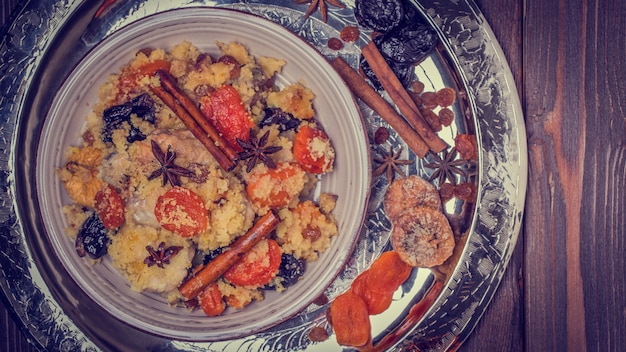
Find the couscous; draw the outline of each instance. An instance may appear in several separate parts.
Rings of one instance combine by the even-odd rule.
[[[276,87],[273,79],[287,64],[284,60],[268,57],[254,57],[241,42],[217,43],[218,58],[202,52],[192,43],[185,41],[167,50],[158,48],[137,50],[130,62],[101,86],[98,101],[89,115],[81,141],[67,150],[66,163],[57,171],[72,202],[63,208],[69,223],[68,234],[76,242],[77,252],[97,265],[101,256],[110,255],[112,264],[130,283],[133,290],[161,293],[171,305],[185,301],[178,288],[202,266],[224,251],[251,228],[257,219],[269,212],[275,212],[281,218],[277,228],[199,295],[196,303],[209,315],[220,314],[226,306],[241,308],[254,301],[263,300],[263,289],[284,290],[301,276],[308,261],[313,261],[331,245],[332,237],[339,235],[333,212],[337,198],[324,193],[316,203],[306,198],[322,174],[332,172],[335,153],[330,140],[316,121],[313,106],[314,92],[306,87],[306,82],[295,82],[285,87]],[[202,113],[236,155],[233,168],[227,170],[174,110],[156,92],[163,87],[163,75],[171,79]],[[251,264],[265,269],[253,278],[236,266]]]

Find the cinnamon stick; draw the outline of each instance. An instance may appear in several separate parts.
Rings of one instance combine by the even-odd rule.
[[[434,152],[439,152],[447,148],[447,143],[440,138],[431,128],[422,115],[417,106],[393,71],[389,66],[384,58],[376,46],[374,42],[369,42],[362,50],[362,54],[369,64],[372,70],[397,107],[407,120],[420,135]]]
[[[235,159],[228,157],[205,132],[184,107],[178,102],[176,98],[162,87],[160,86],[151,86],[151,90],[178,116],[183,123],[199,141],[203,144],[224,170],[229,171],[233,169],[236,165]]]
[[[341,58],[337,57],[331,61],[331,64],[350,88],[352,89],[353,93],[386,121],[399,135],[413,152],[421,158],[425,157],[429,151],[429,147],[422,138],[407,122],[404,118],[397,113],[395,109],[376,92],[356,71]]]
[[[240,237],[231,245],[229,249],[216,257],[200,270],[193,276],[179,287],[179,292],[188,300],[195,298],[205,287],[219,278],[246,253],[250,251],[258,242],[269,235],[277,226],[280,220],[276,211],[272,209],[257,221],[249,231],[244,235]]]
[[[219,133],[211,124],[197,106],[178,86],[175,80],[170,73],[161,69],[156,72],[160,78],[161,84],[164,89],[171,94],[193,118],[196,122],[218,145],[230,160],[236,160],[238,156],[237,152],[227,143]]]

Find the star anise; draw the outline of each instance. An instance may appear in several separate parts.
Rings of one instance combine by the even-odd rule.
[[[260,160],[262,162],[268,167],[273,169],[276,168],[276,164],[268,155],[275,153],[283,148],[280,146],[266,146],[269,136],[269,129],[259,140],[253,130],[251,128],[249,136],[249,141],[242,140],[237,138],[238,143],[244,150],[238,154],[240,160],[247,160],[246,165],[246,171],[250,172]]]
[[[163,175],[163,180],[162,185],[165,186],[168,182],[173,186],[181,186],[180,176],[189,177],[195,176],[192,171],[177,165],[174,162],[176,158],[176,152],[172,151],[171,145],[169,145],[165,154],[163,152],[158,144],[152,139],[151,144],[153,153],[160,165],[160,167],[154,171],[148,176],[148,181]]]
[[[456,185],[456,179],[455,175],[459,175],[465,177],[469,176],[468,175],[465,167],[468,161],[461,159],[457,159],[458,151],[453,147],[450,151],[444,150],[441,155],[434,153],[430,153],[433,159],[433,161],[424,165],[427,168],[434,169],[433,173],[429,176],[428,180],[431,181],[437,179],[440,187],[447,180]]]
[[[331,5],[338,8],[343,9],[345,8],[345,4],[338,0],[296,0],[294,4],[301,4],[310,3],[309,7],[306,12],[304,16],[305,19],[309,17],[319,6],[319,9],[323,22],[327,22],[327,4]]]
[[[403,174],[405,173],[400,169],[400,166],[405,165],[409,165],[414,162],[411,160],[407,160],[399,159],[402,152],[402,147],[399,148],[397,152],[394,152],[391,146],[388,153],[383,150],[378,151],[382,158],[375,158],[374,161],[380,165],[373,171],[373,176],[378,176],[384,173],[389,183],[393,182],[396,173]]]
[[[161,242],[155,250],[151,245],[146,246],[146,250],[148,251],[149,255],[144,259],[144,263],[149,267],[156,265],[161,268],[164,268],[164,265],[170,264],[170,260],[184,247],[179,246],[175,246],[165,247],[165,242]]]

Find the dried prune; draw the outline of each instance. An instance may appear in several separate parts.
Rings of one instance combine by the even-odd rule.
[[[297,258],[290,254],[284,254],[284,252],[281,256],[281,262],[277,276],[282,279],[281,286],[286,288],[298,282],[304,273],[305,269],[305,261]],[[264,288],[269,289],[275,289],[276,287],[272,285],[269,285]]]
[[[401,64],[415,64],[423,60],[435,47],[437,43],[437,36],[431,26],[421,21],[408,22],[405,26],[400,26],[387,33],[377,42],[377,46],[386,59]]]
[[[397,63],[393,61],[387,61],[390,67],[394,73],[405,87],[408,87],[414,79],[414,66],[411,64],[403,64]],[[360,68],[365,75],[370,81],[374,89],[378,90],[382,90],[382,86],[369,65],[369,64],[361,55],[360,64]]]
[[[369,29],[380,32],[387,32],[398,25],[404,19],[405,15],[404,7],[401,0],[357,0],[355,3],[355,7],[354,11],[357,22],[362,26]]]
[[[282,110],[279,108],[266,108],[264,111],[264,115],[260,123],[260,127],[271,126],[269,125],[275,124],[279,126],[279,130],[282,132],[289,130],[295,130],[300,126],[300,121],[291,114]]]
[[[219,255],[223,253],[225,248],[224,247],[220,247],[214,250],[213,250],[205,255],[203,259],[203,264],[205,265],[207,264],[214,259]]]
[[[108,232],[104,225],[96,213],[94,211],[87,219],[80,228],[77,236],[75,245],[78,255],[82,257],[88,254],[92,259],[97,259],[106,254],[109,242]]]
[[[105,124],[102,132],[102,138],[104,142],[111,142],[113,131],[122,127],[124,122],[130,124],[130,132],[126,140],[130,143],[140,140],[147,138],[140,132],[138,128],[131,123],[131,115],[134,114],[138,117],[152,124],[155,123],[154,102],[148,94],[142,94],[125,103],[105,109],[103,113],[103,120]]]

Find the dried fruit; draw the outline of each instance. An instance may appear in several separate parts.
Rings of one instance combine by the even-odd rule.
[[[377,129],[374,134],[374,143],[377,144],[383,144],[388,140],[389,136],[389,132],[387,128],[382,126],[378,128]]]
[[[359,0],[355,2],[354,12],[357,22],[362,26],[369,29],[383,33],[389,31],[398,25],[404,19],[405,13],[404,7],[402,1],[398,0]]]
[[[354,26],[345,26],[340,32],[340,39],[346,42],[355,42],[359,37],[359,31],[358,27]]]
[[[436,46],[438,39],[435,32],[430,25],[421,21],[408,22],[406,26],[400,26],[385,34],[377,44],[377,46],[385,58],[394,62],[404,64],[415,64],[423,60]]]
[[[328,48],[332,49],[333,50],[340,50],[342,49],[344,45],[342,41],[338,38],[334,37],[330,37],[327,43]]]
[[[456,94],[454,90],[452,88],[448,87],[444,87],[436,92],[436,100],[439,106],[446,107],[451,106],[454,102],[456,98]]]
[[[108,232],[98,216],[95,212],[88,217],[79,230],[76,240],[75,246],[79,256],[84,257],[87,253],[92,259],[97,259],[106,254],[109,242]]]
[[[150,123],[155,123],[154,102],[150,96],[144,93],[123,104],[117,105],[104,110],[103,115],[104,126],[101,132],[103,141],[108,142],[112,141],[113,131],[122,127],[125,122],[129,124],[130,128],[130,132],[126,140],[130,143],[136,141],[143,140],[147,137],[135,126],[131,123],[131,115],[134,114],[138,117]]]

